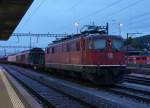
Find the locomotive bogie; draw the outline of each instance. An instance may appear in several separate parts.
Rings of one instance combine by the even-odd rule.
[[[51,69],[61,70],[66,71],[66,73],[62,73],[60,72],[62,71],[57,71],[61,73],[60,74],[64,74],[65,75],[71,73],[70,77],[71,76],[74,77],[79,78],[78,76],[82,77],[82,79],[88,80],[96,84],[104,85],[108,85],[113,84],[119,82],[121,82],[122,78],[122,77],[124,74],[125,69],[126,65],[119,65],[113,66],[115,65],[110,66],[106,66],[102,65],[103,66],[97,65],[80,65],[66,64],[50,63],[45,66]]]

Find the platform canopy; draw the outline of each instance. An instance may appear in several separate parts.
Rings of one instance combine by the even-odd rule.
[[[10,36],[17,26],[21,20],[22,18],[25,14],[29,7],[33,1],[34,0],[0,0],[0,40],[5,40],[9,39]]]

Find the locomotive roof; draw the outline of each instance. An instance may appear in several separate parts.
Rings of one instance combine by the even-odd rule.
[[[121,36],[113,35],[108,35],[109,29],[108,31],[109,28],[109,24],[107,23],[106,22],[106,26],[96,26],[95,24],[91,25],[87,25],[83,26],[84,27],[80,30],[80,34],[69,35],[63,38],[59,39],[58,39],[54,41],[50,44],[48,45],[51,45],[59,43],[73,40],[82,38],[86,39],[84,38],[95,38],[99,36],[100,37],[106,38],[105,37],[107,38],[108,36],[111,37],[117,38],[121,39],[122,37]]]
[[[119,39],[124,39],[122,37],[118,35],[114,35],[102,34],[76,34],[74,35],[68,35],[67,37],[59,39],[60,40],[56,40],[49,44],[50,45],[57,44],[63,42],[69,41],[81,38],[87,39],[85,38],[94,38],[98,37],[107,38],[109,37]]]

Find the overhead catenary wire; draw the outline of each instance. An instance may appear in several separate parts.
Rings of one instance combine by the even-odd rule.
[[[91,16],[94,15],[95,15],[101,12],[105,12],[103,11],[106,10],[118,4],[124,0],[117,0],[114,2],[109,4],[104,7],[97,10],[87,15],[77,19],[75,19],[79,22],[82,20],[86,19]],[[69,24],[64,25],[66,26],[60,27],[56,30],[60,30],[61,28],[61,30],[67,27],[69,27],[67,26],[71,24]]]
[[[139,14],[132,17],[134,20],[132,21],[138,20],[142,18],[146,18],[144,17],[147,16],[145,17],[150,16],[150,12],[144,12],[146,13]],[[127,18],[129,19],[125,19],[128,20],[130,21],[130,18]]]
[[[68,34],[57,34],[43,33],[14,33],[10,36],[21,37],[53,37],[60,38],[67,37]]]
[[[38,8],[35,8],[33,12],[32,11],[32,15],[31,13],[30,16],[28,18],[23,24],[21,28],[23,29],[25,26],[25,25],[29,24],[28,23],[33,17],[36,13],[36,11],[37,13],[40,8],[47,0],[41,0],[40,4],[36,7]]]
[[[135,26],[138,24],[139,25],[140,23],[141,25],[143,21],[144,22],[148,19],[150,18],[146,16],[150,16],[150,12],[146,12],[135,16],[134,15],[132,21],[131,19],[127,19],[123,21],[129,21],[127,24],[126,22],[124,28],[128,29],[132,27],[132,29],[134,29],[139,28]],[[118,13],[126,10],[130,7],[136,6],[137,4],[144,1],[145,0],[138,0],[129,5],[123,8],[119,11],[118,10],[115,14],[115,12],[109,15],[113,15],[120,14]]]
[[[69,8],[64,11],[66,14],[67,11],[71,12],[74,8],[78,7],[84,0],[80,0],[74,4]]]
[[[137,1],[130,3],[132,4],[127,5],[124,7],[120,9],[109,14],[106,15],[109,16],[114,16],[121,13],[122,12],[126,10],[130,9],[130,8],[135,6],[141,2],[145,1],[143,0],[135,0]],[[105,16],[101,16],[101,19],[105,19]]]
[[[140,26],[135,26],[134,29],[141,29],[144,28],[142,29],[146,28],[150,28],[150,25],[142,25]]]
[[[134,20],[128,23],[127,22],[125,27],[129,27],[130,28],[131,27],[130,23],[132,23],[132,27],[136,27],[138,25],[142,25],[140,24],[146,23],[150,21],[150,18],[148,17],[143,18],[145,19],[135,20]]]
[[[126,10],[127,10],[132,7],[135,6],[141,2],[145,1],[143,0],[136,0],[136,1],[122,8],[121,9],[110,14],[108,15],[115,15],[120,13]]]
[[[94,16],[100,13],[105,11],[110,8],[116,5],[117,5],[123,1],[124,0],[118,0],[108,5],[103,8],[97,10],[85,16],[78,19],[78,21],[80,21],[88,18],[89,17]],[[137,5],[139,3],[145,1],[143,0],[136,0],[136,1],[122,8],[121,9],[110,14],[108,15],[112,15],[119,14],[121,12],[126,11],[124,10],[128,9],[133,6]]]
[[[134,19],[130,21],[128,18],[129,22],[127,23],[126,23],[124,28],[128,28],[128,29],[132,27],[133,28],[135,28],[140,27],[138,26],[142,24],[143,27],[143,23],[146,23],[150,21],[150,17],[147,16],[150,16],[150,13],[148,12],[146,13],[135,16],[134,15]],[[145,16],[146,16],[146,17],[145,18]]]
[[[78,19],[78,21],[80,21],[88,18],[89,17],[94,16],[99,13],[104,12],[104,10],[106,10],[118,4],[124,0],[118,0],[114,2],[109,4],[104,7],[97,10],[89,14]]]
[[[104,7],[104,8],[99,9],[85,16],[82,17],[77,20],[79,23],[81,20],[88,19],[89,17],[94,16],[105,11],[106,10],[116,5],[117,5],[122,2],[123,0],[118,0]],[[109,14],[109,16],[112,15],[114,16],[115,14],[118,14],[118,13],[125,11],[126,9],[129,9],[130,7],[137,5],[138,3],[142,2],[142,0],[137,0],[136,1],[120,9],[120,10],[113,12],[113,13]],[[66,25],[67,26],[61,27],[61,30],[69,26],[69,25]],[[144,1],[144,0],[143,1]],[[104,16],[103,16],[104,17]]]
[[[122,22],[126,22],[127,20],[127,23],[122,24],[125,25],[123,28],[128,28],[126,29],[132,28],[132,29],[138,25],[140,25],[146,22],[150,21],[150,17],[144,17],[146,16],[150,16],[150,15],[149,11],[148,13],[146,13],[134,16],[132,20],[130,19],[123,20]]]
[[[27,49],[31,47],[29,46],[24,46],[18,45],[16,46],[0,46],[0,48],[19,48],[24,49],[22,48],[27,48]],[[33,48],[36,46],[32,47]]]
[[[73,5],[64,11],[60,13],[62,14],[68,12],[70,12],[75,8],[79,6],[84,0],[80,0]],[[60,29],[60,28],[59,27],[59,29]]]

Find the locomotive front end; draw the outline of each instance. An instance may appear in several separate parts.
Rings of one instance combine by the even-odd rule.
[[[123,39],[119,36],[112,36],[106,35],[102,36],[98,35],[100,36],[94,36],[89,38],[88,43],[88,54],[86,63],[89,64],[90,64],[88,69],[89,71],[92,67],[92,73],[89,72],[88,74],[88,78],[93,82],[98,82],[104,84],[104,85],[109,84],[113,84],[119,82],[121,82],[122,78],[124,74],[126,65],[125,62],[125,54],[123,46]]]

